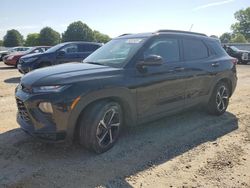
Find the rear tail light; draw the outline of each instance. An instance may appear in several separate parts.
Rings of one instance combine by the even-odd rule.
[[[232,63],[235,65],[237,65],[238,61],[238,59],[234,58],[233,60],[232,58]]]

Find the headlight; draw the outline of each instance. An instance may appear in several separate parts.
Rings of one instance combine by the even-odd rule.
[[[69,87],[68,85],[66,86],[56,85],[58,86],[47,86],[33,87],[32,89],[34,93],[40,93],[55,92],[59,92],[63,90],[68,87]]]
[[[39,108],[42,112],[47,113],[51,113],[52,114],[53,113],[53,109],[51,103],[47,102],[42,102],[39,104]]]
[[[22,59],[23,62],[28,63],[35,61],[39,58],[38,57],[34,57],[32,58]]]

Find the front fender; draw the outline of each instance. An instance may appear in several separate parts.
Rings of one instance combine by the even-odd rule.
[[[89,105],[99,100],[112,99],[122,103],[121,105],[122,105],[125,115],[127,121],[124,123],[135,124],[137,116],[136,115],[136,106],[135,95],[136,95],[135,91],[131,90],[127,88],[107,88],[109,89],[104,89],[88,93],[81,96],[80,100],[75,107],[71,112],[68,119],[67,128],[67,139],[71,139],[73,138],[78,119],[81,114],[88,106]]]

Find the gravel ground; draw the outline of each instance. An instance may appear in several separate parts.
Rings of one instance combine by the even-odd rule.
[[[238,65],[238,86],[231,100],[228,112],[219,117],[210,116],[201,110],[193,110],[133,128],[126,129],[115,147],[104,154],[96,155],[85,150],[78,145],[50,144],[41,142],[25,134],[18,126],[15,119],[16,109],[14,94],[14,89],[19,81],[21,76],[16,69],[7,67],[0,61],[0,183],[0,187],[47,187],[172,187],[250,187],[250,65]]]

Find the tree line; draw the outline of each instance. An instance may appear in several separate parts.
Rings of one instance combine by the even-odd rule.
[[[54,30],[50,27],[46,27],[42,29],[41,29],[40,33],[31,33],[27,35],[26,40],[24,40],[24,38],[19,31],[15,29],[9,30],[7,32],[3,39],[3,41],[0,40],[0,46],[11,47],[24,45],[25,46],[38,46],[40,45],[53,46],[61,42],[76,41],[97,42],[104,43],[108,42],[111,38],[107,35],[100,33],[99,31],[93,30],[86,24],[80,21],[70,23],[65,32],[61,34]]]
[[[228,32],[224,33],[220,36],[220,39],[222,43],[245,43],[250,42],[250,7],[248,7],[248,8],[237,11],[234,15],[237,22],[231,25],[231,28],[232,32]]]

